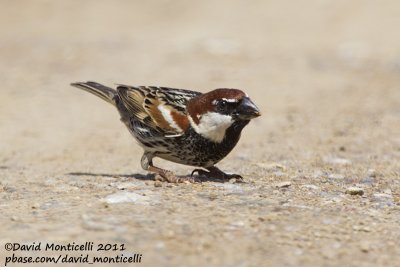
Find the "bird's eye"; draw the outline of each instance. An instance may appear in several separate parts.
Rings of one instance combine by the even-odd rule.
[[[218,107],[222,109],[226,108],[228,103],[226,100],[220,100],[218,103]]]
[[[219,110],[225,110],[228,106],[228,102],[226,100],[222,99],[223,100],[218,101],[217,105]]]

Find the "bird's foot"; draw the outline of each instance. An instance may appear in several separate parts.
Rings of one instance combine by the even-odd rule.
[[[177,177],[173,172],[167,171],[167,173],[158,173],[155,178],[156,181],[159,181],[173,183],[194,183],[199,182],[193,177]]]
[[[155,181],[163,181],[171,183],[194,183],[197,181],[192,177],[177,177],[174,172],[154,166],[152,161],[153,155],[149,153],[144,153],[142,157],[141,162],[142,168],[150,172],[152,172],[156,173]]]
[[[237,174],[229,174],[225,173],[217,168],[218,167],[210,167],[205,169],[209,170],[207,171],[206,171],[202,169],[197,169],[193,170],[191,176],[193,176],[193,174],[198,173],[198,175],[208,177],[206,178],[211,178],[225,180],[235,179],[238,181],[243,181],[243,177]]]

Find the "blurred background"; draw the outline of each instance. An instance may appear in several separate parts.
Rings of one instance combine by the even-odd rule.
[[[68,145],[74,131],[84,131],[85,126],[91,129],[95,123],[110,119],[109,128],[121,126],[107,106],[90,96],[68,86],[70,82],[92,80],[111,85],[118,83],[137,85],[157,85],[206,91],[220,87],[241,88],[248,92],[266,114],[257,124],[272,124],[281,118],[289,108],[291,113],[310,111],[313,117],[306,119],[317,120],[321,111],[333,116],[339,114],[343,120],[352,120],[353,113],[366,109],[369,117],[375,118],[381,110],[398,104],[399,94],[398,86],[400,67],[400,40],[397,33],[400,20],[397,0],[380,3],[373,1],[331,1],[327,0],[303,1],[117,1],[3,1],[1,10],[0,75],[2,83],[1,112],[2,150],[20,150],[17,144],[40,146],[29,137],[36,136],[46,148],[58,150]],[[320,123],[335,118],[323,117]]]
[[[0,0],[0,167],[2,184],[15,189],[18,195],[13,198],[6,191],[4,199],[16,200],[2,204],[2,240],[28,235],[31,240],[46,235],[49,239],[66,241],[78,237],[94,240],[100,238],[98,233],[87,231],[85,213],[99,213],[98,221],[104,212],[85,203],[91,199],[103,197],[108,187],[98,188],[104,181],[102,174],[119,174],[142,173],[139,162],[141,151],[119,120],[117,112],[110,106],[95,97],[70,86],[71,82],[92,80],[111,86],[115,84],[151,85],[190,89],[204,92],[221,87],[240,88],[247,92],[262,111],[263,116],[251,123],[244,131],[239,145],[220,166],[226,170],[243,173],[248,179],[262,182],[263,189],[271,183],[255,164],[272,161],[290,167],[294,173],[302,173],[310,179],[315,171],[343,171],[345,176],[360,178],[370,168],[378,170],[385,186],[399,187],[400,159],[400,1],[355,0],[267,1],[185,1],[181,0],[143,1],[112,0],[56,1]],[[219,246],[203,252],[211,258],[220,255],[244,266],[250,262],[261,267],[266,240],[271,233],[256,240],[244,230],[240,244],[224,237],[221,242],[228,242],[232,247]],[[152,240],[158,240],[152,231],[160,228],[162,220],[152,222],[152,230],[142,232],[140,241],[128,238],[125,232],[106,227],[102,233],[105,239],[117,233],[145,250],[154,251]],[[319,248],[326,248],[326,258],[351,260],[351,254],[359,260],[372,260],[344,245],[341,257],[333,254],[331,247],[312,242],[316,258],[320,257]],[[303,262],[292,258],[299,251],[289,245],[282,248],[268,247],[271,261],[287,251],[286,264],[297,266]],[[43,203],[64,203],[54,209],[44,209],[37,218],[29,213],[34,202]],[[218,242],[206,223],[198,218],[198,229],[210,243]],[[160,161],[160,165],[183,174],[190,172],[190,167]],[[185,241],[189,235],[183,235],[176,245],[176,255],[192,244]],[[382,253],[390,253],[379,263],[386,264],[395,248],[380,247]],[[29,234],[17,227],[18,221],[29,222]],[[241,261],[237,258],[251,252],[257,253],[253,258]],[[237,217],[236,209],[226,208],[228,218]],[[69,173],[93,173],[88,177],[73,177]],[[164,258],[155,255],[155,263],[163,263]],[[301,214],[292,221],[309,220]],[[375,241],[379,244],[384,234],[378,234]],[[129,233],[137,226],[126,224]],[[191,217],[189,208],[182,213]],[[81,181],[93,181],[89,187]],[[338,163],[342,169],[329,167]],[[277,230],[284,232],[288,229],[283,226]],[[310,215],[310,225],[316,218]],[[67,186],[80,188],[74,191]]]
[[[92,97],[69,87],[70,82],[92,80],[111,85],[118,83],[137,85],[157,85],[206,91],[220,87],[243,88],[254,98],[266,115],[259,124],[267,124],[280,118],[286,109],[291,108],[296,112],[313,108],[317,111],[327,109],[335,113],[348,112],[337,105],[349,105],[353,113],[367,107],[369,116],[375,116],[381,109],[398,104],[398,80],[400,69],[400,40],[397,33],[400,20],[397,1],[331,1],[327,0],[303,1],[120,1],[3,1],[1,5],[0,75],[2,83],[1,111],[2,151],[16,149],[17,144],[32,145],[29,136],[36,135],[46,147],[55,146],[56,150],[66,146],[66,139],[71,139],[71,132],[66,133],[65,127],[72,131],[92,127],[95,121],[114,119],[107,108]],[[49,144],[55,134],[61,137]]]

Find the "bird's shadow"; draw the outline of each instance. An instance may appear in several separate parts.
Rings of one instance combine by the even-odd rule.
[[[144,181],[155,181],[156,176],[157,175],[153,173],[149,173],[145,175],[143,174],[138,173],[128,174],[117,174],[103,173],[81,172],[69,172],[71,173],[67,173],[67,175],[78,176],[83,176],[104,177],[108,177],[117,179],[120,178],[132,178]],[[201,182],[218,182],[222,183],[229,182],[229,180],[225,179],[220,179],[209,177],[198,175],[194,175],[192,176],[196,181]],[[178,178],[186,178],[190,176],[191,175],[177,175]]]
[[[140,180],[154,180],[155,178],[155,174],[150,173],[146,175],[138,173],[130,174],[116,174],[102,173],[82,172],[69,172],[71,173],[67,173],[67,175],[78,176],[87,176],[100,177],[104,177],[117,178],[115,179],[122,178],[134,178]]]

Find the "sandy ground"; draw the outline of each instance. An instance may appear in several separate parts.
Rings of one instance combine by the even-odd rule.
[[[126,251],[113,251],[107,254],[96,251],[68,252],[73,256],[88,254],[92,256],[142,253],[141,266],[400,266],[400,46],[398,1],[207,1],[2,1],[0,13],[0,91],[0,263],[13,254],[29,256],[59,255],[67,252],[38,252],[6,251],[5,243],[36,244],[60,244],[92,242],[125,245]],[[245,177],[245,183],[205,182],[201,184],[175,185],[164,183],[158,188],[140,167],[141,149],[120,122],[117,112],[109,105],[93,96],[69,86],[69,82],[93,80],[107,84],[157,85],[206,91],[220,87],[243,88],[262,110],[263,116],[253,121],[244,131],[239,146],[218,166],[223,170],[240,173]],[[158,165],[187,175],[193,168],[158,160]],[[350,195],[350,187],[357,187],[361,195]],[[70,263],[57,266],[76,266]]]

